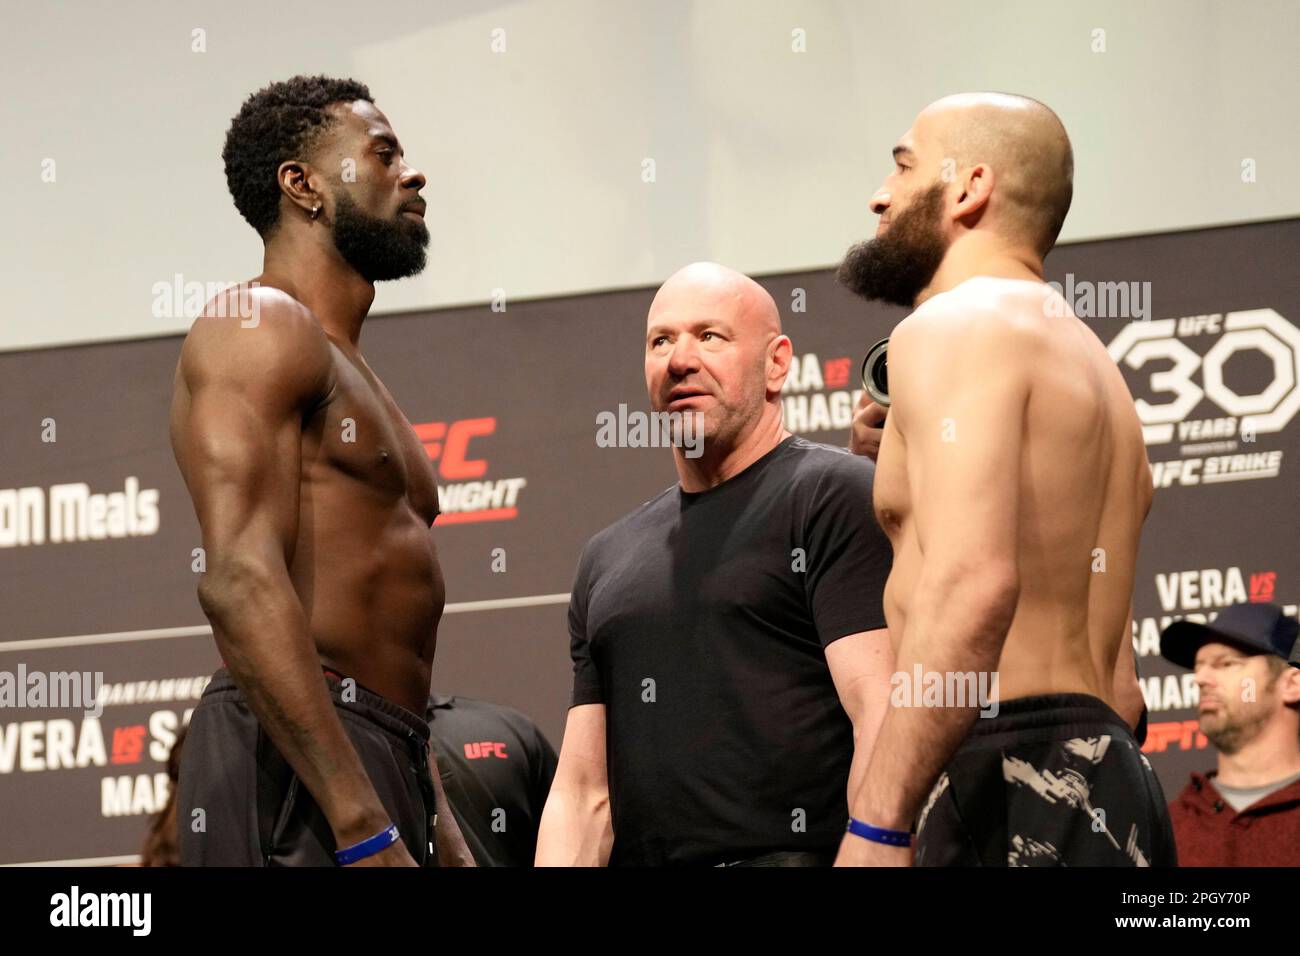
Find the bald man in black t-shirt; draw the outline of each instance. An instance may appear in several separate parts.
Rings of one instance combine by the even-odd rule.
[[[793,353],[772,297],[752,280],[721,266],[701,262],[678,272],[659,290],[649,312],[645,350],[647,386],[654,411],[702,417],[703,451],[684,442],[672,450],[680,482],[591,539],[580,559],[569,611],[574,688],[557,774],[544,812],[537,854],[538,865],[829,865],[845,829],[849,788],[859,785],[889,696],[892,659],[881,601],[892,552],[871,511],[873,464],[863,458],[793,436],[782,427],[780,396]]]

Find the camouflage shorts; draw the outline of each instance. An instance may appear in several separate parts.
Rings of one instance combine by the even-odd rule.
[[[1177,858],[1165,798],[1157,779],[1124,720],[1101,700],[1082,694],[1056,694],[1002,701],[996,717],[980,718],[936,782],[917,819],[914,864],[920,866],[1176,866]]]

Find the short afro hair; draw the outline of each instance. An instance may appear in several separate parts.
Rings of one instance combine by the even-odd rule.
[[[354,80],[301,75],[268,86],[251,95],[243,104],[231,123],[222,153],[228,186],[238,210],[263,239],[268,238],[278,224],[281,193],[276,172],[282,162],[297,158],[305,158],[319,136],[334,120],[325,108],[336,102],[373,101],[367,86]]]

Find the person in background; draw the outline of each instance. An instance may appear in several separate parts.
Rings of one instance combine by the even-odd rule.
[[[140,867],[180,867],[179,834],[177,816],[177,785],[180,757],[188,726],[184,724],[179,731],[167,758],[167,771],[169,786],[167,801],[161,811],[153,817],[141,854]]]
[[[469,851],[478,866],[532,866],[541,817],[557,765],[556,753],[536,723],[517,710],[490,702],[434,692],[430,697],[428,713],[432,746],[443,788]]]
[[[1245,603],[1226,607],[1210,625],[1184,620],[1171,624],[1161,635],[1161,654],[1172,663],[1193,670],[1200,693],[1198,708],[1200,729],[1218,750],[1217,769],[1196,774],[1169,807],[1182,866],[1300,866],[1300,671],[1287,665],[1300,625],[1275,604]]]

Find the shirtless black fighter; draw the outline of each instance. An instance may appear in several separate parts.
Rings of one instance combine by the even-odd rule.
[[[213,299],[187,335],[176,374],[171,419],[172,444],[201,525],[206,567],[197,591],[226,667],[216,673],[192,719],[179,779],[182,864],[190,865],[364,864],[407,865],[429,861],[432,815],[440,798],[429,772],[425,711],[444,589],[431,531],[439,506],[432,467],[412,428],[359,351],[359,336],[378,281],[414,275],[424,267],[429,234],[423,221],[425,176],[407,164],[396,135],[362,83],[320,77],[296,77],[251,95],[232,122],[222,156],[235,206],[265,241],[263,272],[244,287]]]

